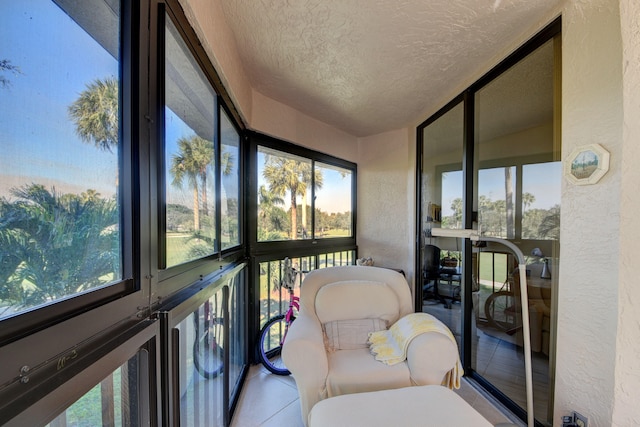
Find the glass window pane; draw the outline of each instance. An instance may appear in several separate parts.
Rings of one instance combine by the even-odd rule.
[[[0,2],[0,139],[2,146],[0,161],[0,318],[114,282],[122,278],[120,206],[118,197],[121,111],[119,66],[120,22],[118,2],[91,0],[80,2],[41,1]]]
[[[487,236],[506,238],[514,239],[515,235],[515,208],[514,199],[515,195],[514,190],[516,186],[516,167],[499,167],[501,168],[482,169],[479,171],[478,182],[478,220],[479,226],[483,234]]]
[[[311,160],[263,147],[258,147],[258,241],[294,240],[312,237],[309,230],[305,229],[304,224],[308,224],[308,209],[302,209],[311,185]]]
[[[193,56],[180,36],[168,15],[166,19],[165,96],[165,123],[166,201],[166,266],[169,267],[212,254],[215,250],[215,162],[214,149],[216,94]]]
[[[246,331],[246,319],[248,315],[246,308],[247,306],[245,296],[247,270],[242,270],[234,277],[229,282],[230,299],[229,304],[229,313],[230,317],[229,330],[229,374],[230,393],[233,394],[235,389],[240,386],[240,381],[243,367],[247,364],[246,355],[247,340]]]
[[[139,352],[103,380],[54,419],[46,427],[71,426],[135,426],[141,424],[142,414],[137,413],[141,408],[136,391],[143,392],[140,373],[145,371],[138,367],[146,357],[142,357]]]
[[[524,165],[523,172],[522,209],[523,213],[522,228],[522,237],[526,239],[549,240],[559,240],[560,202],[560,185],[562,173],[561,161]]]
[[[316,163],[315,168],[315,238],[348,237],[352,236],[352,174],[350,170],[326,164]],[[308,228],[303,220],[303,236]],[[308,193],[306,197],[302,198],[306,210]]]
[[[463,184],[462,164],[464,135],[462,123],[464,110],[461,102],[424,128],[423,133],[422,182],[421,186],[422,194],[421,208],[423,213],[423,233],[428,238],[429,230],[434,227],[451,228],[463,228],[462,218]],[[432,239],[429,243],[436,245],[441,243]],[[441,238],[440,242],[450,242],[445,238]]]
[[[259,280],[260,316],[259,324],[261,328],[271,318],[281,314],[285,314],[289,306],[289,295],[288,290],[279,285],[282,279],[284,264],[283,260],[273,260],[275,261],[261,262],[259,266]],[[315,258],[310,256],[291,259],[292,265],[294,269],[304,272],[315,269]],[[294,294],[299,297],[300,285],[303,273],[296,275],[296,281],[294,284]]]
[[[462,170],[456,170],[441,173],[441,197],[442,207],[432,204],[430,210],[428,205],[427,207],[428,222],[430,217],[432,221],[436,223],[441,222],[441,228],[463,229],[463,174]]]
[[[221,245],[223,249],[239,245],[240,241],[239,225],[240,221],[240,213],[238,208],[240,197],[240,171],[239,167],[240,157],[240,137],[237,131],[227,116],[225,112],[221,110],[221,188],[222,192],[221,197]]]
[[[223,333],[222,288],[194,312],[176,326],[179,331],[179,361],[180,365],[178,369],[180,381],[180,418],[182,426],[223,426],[223,350],[224,346]]]
[[[464,105],[460,102],[425,126],[423,130],[421,173],[421,216],[420,251],[418,255],[421,263],[420,281],[418,285],[422,287],[422,311],[438,317],[450,328],[457,340],[461,337],[462,318],[458,316],[442,316],[444,308],[458,308],[461,294],[462,249],[461,240],[449,237],[433,236],[431,232],[432,228],[464,229],[463,214],[463,184]]]
[[[552,344],[553,314],[552,289],[558,286],[557,276],[548,272],[549,264],[558,262],[557,227],[560,198],[560,165],[556,160],[561,150],[554,131],[554,110],[557,106],[554,101],[554,42],[550,40],[478,91],[475,96],[475,171],[478,181],[476,192],[481,230],[485,235],[506,238],[518,245],[527,257],[527,281],[531,344],[534,365],[535,415],[539,420],[549,420],[553,412],[547,402],[553,389],[552,368],[548,355]],[[526,407],[525,373],[522,355],[523,344],[521,307],[519,289],[519,275],[514,257],[499,255],[506,247],[489,242],[478,260],[479,291],[473,295],[478,303],[474,308],[477,328],[483,333],[471,333],[479,339],[472,342],[472,368],[519,406]],[[547,216],[547,237],[541,236],[541,224]],[[534,243],[523,239],[538,239]]]

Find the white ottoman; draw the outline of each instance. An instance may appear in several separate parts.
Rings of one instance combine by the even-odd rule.
[[[416,386],[397,389],[344,395],[331,398],[318,402],[309,413],[308,423],[309,427],[354,427],[358,426],[377,427],[411,427],[418,426],[451,427],[471,426],[476,427],[494,427],[458,395],[446,387],[434,385]]]

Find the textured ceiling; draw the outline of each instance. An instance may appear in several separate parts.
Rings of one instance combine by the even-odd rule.
[[[478,71],[478,67],[506,48],[512,40],[548,14],[561,0],[272,0],[222,0],[223,10],[234,33],[243,63],[253,88],[265,95],[356,136],[367,136],[398,128],[420,120],[426,110],[438,107],[434,102],[441,102],[462,82]]]

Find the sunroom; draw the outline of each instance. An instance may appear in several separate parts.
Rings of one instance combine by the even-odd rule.
[[[401,271],[410,286],[417,311],[431,313],[447,324],[457,339],[467,382],[516,420],[526,420],[522,330],[517,316],[503,316],[515,293],[514,256],[500,245],[435,235],[433,229],[473,229],[514,243],[527,255],[532,352],[536,424],[561,426],[563,416],[578,411],[596,426],[640,424],[637,411],[640,299],[634,266],[640,202],[636,141],[640,134],[640,7],[634,0],[419,2],[387,3],[204,1],[39,0],[3,3],[0,12],[0,268],[0,425],[232,425],[255,362],[255,339],[262,324],[282,311],[288,297],[277,288],[285,257],[302,271],[355,263],[357,258],[371,257],[377,266]],[[221,367],[203,367],[197,342],[208,343],[210,330],[219,328]],[[597,177],[570,169],[594,167],[581,153],[597,154]]]

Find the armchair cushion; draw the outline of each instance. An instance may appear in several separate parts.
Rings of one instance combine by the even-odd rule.
[[[368,349],[354,349],[337,351],[328,355],[328,361],[330,368],[326,381],[327,397],[331,397],[346,394],[373,391],[384,389],[392,389],[404,387],[411,385],[411,377],[409,368],[406,362],[391,366],[387,366],[378,361],[370,354]]]
[[[375,318],[384,320],[389,324],[393,323],[400,317],[400,308],[397,296],[394,292],[386,283],[366,280],[345,280],[327,284],[318,290],[315,300],[315,308],[317,316],[321,323],[325,324],[332,321],[340,320],[371,319]]]
[[[325,323],[323,327],[326,337],[326,346],[329,351],[344,350],[351,350],[361,348],[368,348],[367,340],[370,333],[388,329],[386,321],[382,319],[375,318],[371,319],[337,320]]]

